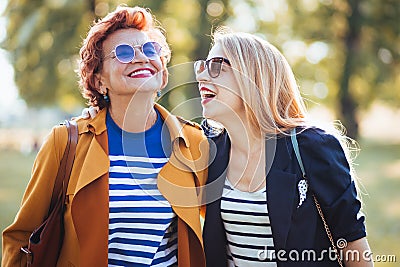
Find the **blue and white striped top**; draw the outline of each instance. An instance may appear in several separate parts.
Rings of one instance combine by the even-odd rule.
[[[170,266],[177,263],[177,228],[176,217],[168,201],[162,196],[157,187],[157,176],[159,172],[169,159],[170,151],[170,138],[167,127],[163,127],[163,122],[159,114],[155,125],[143,133],[129,133],[121,130],[113,121],[108,113],[106,122],[108,134],[110,167],[109,174],[109,229],[108,266]]]
[[[264,266],[271,267],[277,267],[271,226],[268,213],[266,195],[266,187],[256,192],[244,192],[234,188],[226,178],[221,201],[221,215],[225,229],[228,243],[227,250],[228,266],[251,267]]]

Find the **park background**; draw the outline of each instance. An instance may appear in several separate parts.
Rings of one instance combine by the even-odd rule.
[[[400,35],[400,2],[396,0],[167,0],[163,1],[41,0],[0,0],[0,83],[0,231],[12,222],[29,178],[32,165],[38,148],[51,127],[64,119],[79,115],[85,104],[80,95],[75,72],[80,44],[93,20],[101,18],[119,4],[136,5],[150,8],[166,31],[168,41],[172,50],[172,59],[169,64],[170,82],[159,101],[176,114],[198,121],[201,107],[197,100],[199,96],[194,81],[192,65],[193,60],[205,58],[210,47],[210,34],[217,25],[227,25],[235,30],[254,33],[268,40],[282,51],[293,68],[312,118],[317,121],[329,122],[338,120],[347,128],[347,134],[357,141],[360,148],[354,161],[358,177],[367,220],[368,237],[373,253],[387,258],[394,254],[396,262],[376,262],[374,266],[400,266]]]

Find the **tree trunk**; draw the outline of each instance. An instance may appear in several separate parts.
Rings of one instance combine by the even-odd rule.
[[[90,4],[90,10],[94,13],[95,12],[96,2],[95,0],[89,0]]]
[[[357,56],[357,50],[359,41],[361,25],[361,15],[359,11],[359,0],[348,0],[348,3],[351,9],[351,13],[349,15],[347,20],[348,24],[348,31],[344,39],[345,45],[345,61],[342,76],[340,83],[339,99],[340,107],[340,114],[343,125],[346,127],[348,136],[354,139],[357,139],[359,132],[358,122],[356,116],[356,112],[357,104],[351,92],[351,88],[349,86],[350,79],[355,69],[355,65],[354,63]]]
[[[197,46],[194,52],[193,51],[194,56],[194,60],[202,59],[206,58],[210,48],[211,38],[207,37],[211,35],[211,27],[210,23],[207,18],[207,14],[206,12],[208,1],[209,0],[199,0],[198,3],[200,4],[201,10],[198,22],[200,26],[199,31],[195,36],[197,40]]]

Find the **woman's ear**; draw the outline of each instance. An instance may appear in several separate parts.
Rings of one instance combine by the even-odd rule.
[[[103,86],[102,78],[101,74],[97,73],[95,75],[95,85],[97,89],[98,92],[102,94],[107,93],[105,92],[103,91],[106,90],[104,86]],[[103,88],[104,87],[104,90]]]
[[[160,89],[164,89],[168,83],[168,74],[169,74],[167,69],[165,67],[162,72],[162,84]]]

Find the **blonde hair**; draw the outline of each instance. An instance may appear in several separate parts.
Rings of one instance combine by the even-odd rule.
[[[247,118],[251,123],[260,129],[263,133],[272,135],[280,133],[287,135],[289,130],[298,126],[305,126],[305,129],[312,126],[312,122],[308,120],[306,108],[292,70],[284,56],[280,53],[278,49],[267,41],[251,34],[239,32],[232,32],[228,27],[218,27],[213,34],[213,45],[220,44],[234,71],[235,78],[239,85],[240,95],[243,100]],[[350,170],[355,181],[357,188],[359,188],[357,176],[352,163],[359,151],[358,143],[345,135],[345,127],[337,122],[333,124],[320,125],[326,132],[336,137],[340,143],[343,149],[350,166]]]
[[[245,103],[245,108],[247,119],[264,133],[271,134],[281,133],[287,130],[304,124],[306,116],[306,109],[292,70],[284,56],[269,42],[251,34],[239,32],[233,32],[225,27],[218,27],[213,34],[213,44],[220,44],[234,71],[235,78],[239,85],[240,89],[240,95]]]

